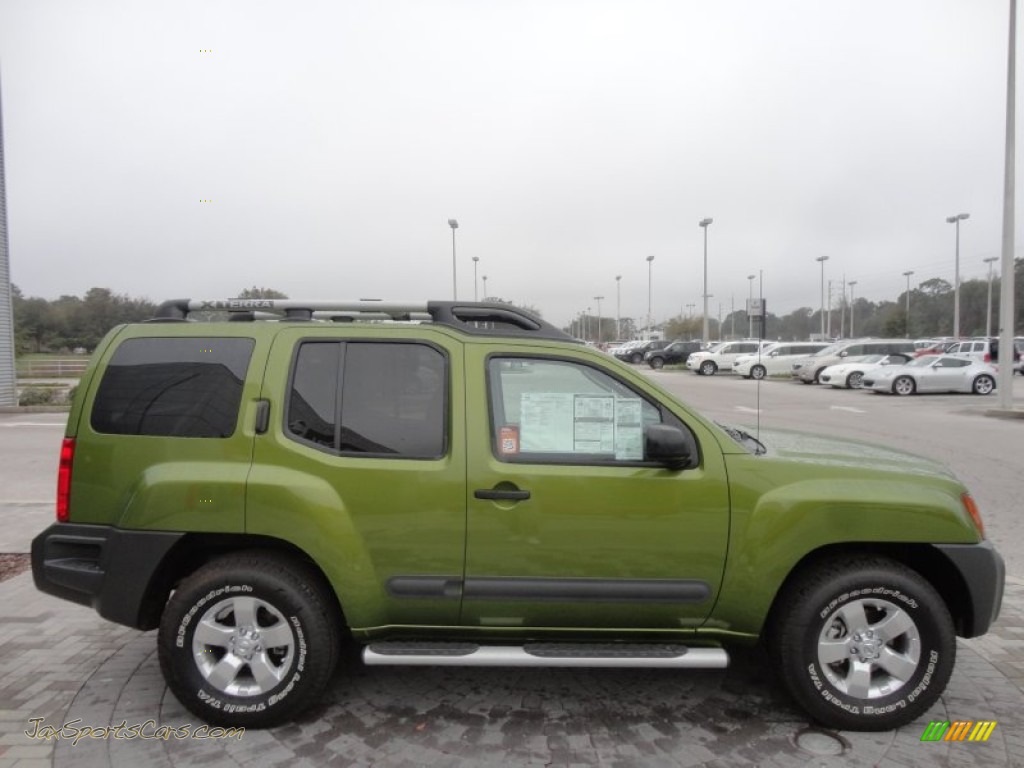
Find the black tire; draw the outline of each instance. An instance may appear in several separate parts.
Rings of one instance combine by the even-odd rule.
[[[762,365],[754,365],[750,371],[750,378],[757,380],[763,380],[766,376],[766,368]]]
[[[654,369],[659,369],[663,368],[664,364],[664,359],[661,357],[652,357],[649,361],[650,367]]]
[[[858,389],[862,388],[863,372],[857,371],[853,371],[847,376],[846,383],[847,387],[854,389]]]
[[[272,552],[245,552],[225,556],[209,563],[185,579],[175,591],[164,610],[159,631],[158,647],[161,670],[170,689],[186,708],[210,724],[262,728],[286,722],[317,701],[329,683],[336,664],[341,643],[337,613],[319,575],[302,564]],[[196,638],[198,628],[203,627],[206,635]]]
[[[643,355],[637,353],[630,356],[630,362],[637,364],[643,362]]]
[[[986,374],[982,374],[975,378],[972,387],[972,393],[979,395],[987,395],[994,391],[996,384],[994,379],[990,376]]]
[[[899,376],[894,381],[892,385],[892,393],[903,396],[915,394],[916,390],[916,384],[912,378],[908,376]]]
[[[893,729],[912,721],[928,710],[945,689],[955,662],[956,647],[954,626],[948,608],[934,588],[919,573],[885,557],[861,556],[829,561],[799,576],[779,597],[769,640],[775,666],[794,699],[818,722],[833,729],[876,731]]]
[[[813,384],[820,384],[820,378],[821,374],[824,370],[824,366],[815,371],[814,375]]]
[[[706,360],[699,365],[699,372],[703,375],[709,375],[707,376],[715,375],[718,369],[717,365],[714,361]]]

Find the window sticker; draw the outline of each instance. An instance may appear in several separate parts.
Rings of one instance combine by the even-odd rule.
[[[520,443],[519,428],[515,426],[502,426],[499,431],[499,451],[501,455],[518,455],[520,451]]]
[[[642,401],[638,398],[619,398],[612,394],[556,393],[525,392],[520,395],[520,424],[518,432],[506,434],[506,430],[516,428],[502,427],[499,431],[499,450],[503,456],[517,453],[570,453],[594,455],[605,454],[621,461],[638,461],[643,459]]]

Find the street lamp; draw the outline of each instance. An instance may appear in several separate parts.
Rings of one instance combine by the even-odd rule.
[[[697,224],[703,229],[704,241],[703,270],[703,311],[702,334],[705,343],[708,339],[708,303],[707,280],[707,231],[709,226],[713,223],[713,219],[709,217],[701,220]]]
[[[452,241],[453,263],[453,301],[457,299],[456,268],[456,235],[455,231],[459,226],[456,219],[449,219],[448,224],[452,230]]]
[[[825,340],[825,303],[824,262],[828,260],[830,256],[825,255],[818,257],[815,260],[821,263],[821,329],[820,333],[822,342]]]
[[[483,294],[484,294],[483,298],[486,302],[488,296],[487,285],[487,276],[483,274],[482,278],[483,288]]]
[[[654,255],[649,255],[646,259],[649,266],[649,278],[648,301],[647,324],[647,337],[650,338],[652,318],[652,264],[654,259]]]
[[[956,228],[955,274],[954,297],[954,322],[953,335],[955,339],[960,339],[960,327],[959,294],[960,285],[959,272],[959,241],[960,221],[965,220],[970,217],[968,213],[961,213],[946,218],[946,222],[955,224]]]
[[[473,256],[472,260],[474,264],[474,302],[478,301],[477,280],[477,270],[479,259],[479,257]]]
[[[616,282],[617,295],[616,314],[616,334],[615,339],[619,340],[623,337],[621,336],[620,315],[621,283],[621,275],[617,275],[615,278]]]
[[[854,301],[854,287],[859,281],[853,280],[848,283],[850,287],[850,338],[856,338],[854,330],[855,302]]]
[[[748,319],[748,338],[753,338],[752,323],[753,325],[753,315],[750,314],[750,302],[752,302],[753,294],[753,281],[757,275],[747,275],[749,283]]]
[[[906,320],[905,323],[906,337],[910,339],[910,276],[915,273],[912,271],[906,271],[902,273],[907,279],[906,284],[906,305],[905,316]]]
[[[602,322],[601,301],[605,298],[602,296],[597,296],[593,298],[597,304],[597,343],[600,344],[602,340]]]
[[[986,319],[986,329],[985,333],[986,337],[991,337],[992,296],[993,262],[997,261],[999,257],[990,257],[982,260],[989,265],[987,302]]]

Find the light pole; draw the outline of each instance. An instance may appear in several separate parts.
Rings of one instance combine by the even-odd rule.
[[[827,320],[826,331],[829,338],[832,338],[831,327],[832,305],[832,280],[828,280],[828,287],[827,310]]]
[[[605,298],[602,296],[597,296],[593,298],[597,304],[597,343],[600,344],[602,340],[602,322],[601,301]]]
[[[752,302],[753,294],[753,281],[757,275],[747,275],[749,283],[748,320],[748,338],[753,338],[752,323],[753,325],[753,316],[749,312],[750,302]]]
[[[825,332],[825,301],[824,262],[828,260],[830,256],[825,255],[818,257],[815,260],[821,263],[821,329],[820,333],[822,342],[826,339]]]
[[[901,273],[907,278],[906,283],[906,303],[905,316],[906,320],[905,323],[906,337],[910,339],[910,276],[914,274],[912,270]]]
[[[488,296],[487,285],[487,276],[483,275],[482,277],[484,300],[486,300]]]
[[[586,310],[585,322],[585,326],[584,341],[587,341],[590,333],[590,323],[591,307],[588,306]]]
[[[708,303],[707,280],[707,234],[708,228],[713,222],[713,218],[707,217],[697,223],[703,230],[704,247],[703,260],[703,311],[702,332],[703,340],[706,342],[708,338]]]
[[[986,329],[985,334],[987,338],[991,336],[992,297],[992,292],[993,270],[992,264],[998,260],[998,257],[990,257],[982,260],[983,262],[988,263],[989,267],[988,280],[987,305],[986,316]]]
[[[621,339],[620,311],[621,289],[621,275],[617,275],[615,278],[616,282],[617,295],[616,300],[616,333],[615,340],[617,341]]]
[[[453,218],[448,220],[448,224],[452,230],[452,242],[453,264],[453,301],[457,299],[456,266],[456,230],[459,226],[457,220]]]
[[[479,259],[479,257],[473,256],[472,260],[474,264],[474,301],[478,301],[478,294],[477,287],[478,289],[477,276],[477,270]]]
[[[850,287],[850,338],[856,338],[854,330],[855,302],[854,299],[854,287],[859,281],[853,280],[848,283]]]
[[[968,213],[961,213],[946,218],[946,222],[955,224],[956,228],[955,272],[954,299],[954,322],[953,335],[955,339],[960,339],[960,322],[959,299],[960,280],[959,279],[959,241],[960,221],[965,220],[970,217]]]
[[[648,301],[647,324],[647,338],[650,339],[652,318],[652,266],[654,258],[654,255],[649,255],[646,259],[649,266],[649,278]]]

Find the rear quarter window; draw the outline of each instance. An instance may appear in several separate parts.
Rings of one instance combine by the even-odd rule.
[[[196,438],[226,438],[233,434],[237,425],[242,389],[255,343],[250,338],[137,338],[124,341],[115,351],[104,371],[93,405],[90,424],[97,433]]]

